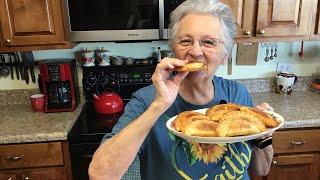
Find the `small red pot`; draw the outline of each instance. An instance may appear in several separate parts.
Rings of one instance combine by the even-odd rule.
[[[97,113],[102,114],[112,114],[117,113],[123,110],[124,107],[123,102],[123,101],[119,95],[115,93],[109,92],[105,92],[100,96],[96,95],[93,95],[94,100],[95,98],[94,108]]]

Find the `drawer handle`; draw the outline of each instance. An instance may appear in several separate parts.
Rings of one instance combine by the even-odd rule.
[[[25,180],[29,180],[29,177],[28,176],[23,179]]]
[[[18,160],[23,159],[23,156],[16,156],[14,157],[6,157],[7,160],[15,161]]]
[[[272,163],[272,165],[276,166],[278,163],[277,161],[273,160]]]
[[[292,145],[302,145],[306,143],[306,141],[298,141],[294,142],[294,141],[289,143]]]

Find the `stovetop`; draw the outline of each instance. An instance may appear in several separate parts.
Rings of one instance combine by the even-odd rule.
[[[111,132],[113,127],[117,122],[120,117],[123,113],[123,111],[113,114],[99,114],[95,112],[93,105],[94,104],[90,102],[86,102],[83,106],[82,112],[80,114],[77,120],[71,129],[68,134],[68,139],[70,143],[87,143],[100,142],[104,135]]]

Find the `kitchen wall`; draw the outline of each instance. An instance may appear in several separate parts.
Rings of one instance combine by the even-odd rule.
[[[231,79],[240,79],[263,78],[275,77],[277,63],[288,63],[292,64],[292,71],[299,76],[309,76],[315,72],[320,72],[320,41],[312,41],[308,42],[304,42],[304,54],[302,58],[297,55],[300,51],[301,42],[284,42],[278,43],[278,56],[274,59],[268,62],[263,61],[266,55],[266,49],[259,45],[257,65],[253,66],[243,66],[235,65],[236,55],[236,44],[233,50],[232,54],[233,60],[232,75],[227,75],[227,65],[224,65],[219,68],[216,75]],[[161,50],[169,49],[166,41],[156,41],[158,42],[124,43],[115,43],[111,42],[107,43],[81,43],[72,49],[54,50],[34,51],[34,58],[39,61],[44,59],[67,58],[75,58],[77,53],[78,52],[86,48],[93,50],[94,49],[99,49],[102,47],[110,51],[111,55],[118,55],[137,58],[143,58],[151,56],[157,47],[161,47]],[[39,86],[31,82],[27,85],[25,81],[17,80],[11,80],[10,76],[6,77],[0,77],[0,90],[9,89],[29,89],[36,88]],[[81,86],[82,72],[80,65],[82,60],[76,59],[79,61],[78,70],[80,87]],[[36,76],[39,72],[36,65],[35,70]]]

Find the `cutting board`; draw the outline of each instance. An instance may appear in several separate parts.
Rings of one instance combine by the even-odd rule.
[[[236,61],[236,65],[256,65],[257,61],[258,47],[259,43],[247,43],[245,44],[237,44],[237,50]]]

